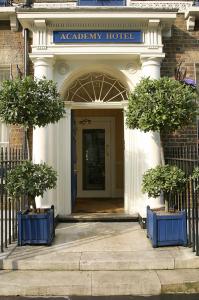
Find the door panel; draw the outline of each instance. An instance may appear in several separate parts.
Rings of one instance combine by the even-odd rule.
[[[111,138],[111,122],[107,120],[100,120],[96,118],[90,118],[89,123],[83,123],[84,119],[77,118],[77,173],[77,197],[111,197],[111,167],[110,154],[111,144],[110,146]]]
[[[105,190],[105,129],[82,129],[82,145],[83,151],[82,155],[83,163],[82,161],[83,173],[82,171],[83,177],[83,190]]]

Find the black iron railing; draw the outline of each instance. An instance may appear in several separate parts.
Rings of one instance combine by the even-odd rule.
[[[196,255],[199,255],[199,210],[198,212],[199,206],[199,192],[196,188],[199,184],[198,180],[188,179],[185,190],[181,193],[177,193],[173,195],[171,203],[171,208],[175,210],[185,210],[187,218],[187,226],[188,246],[192,248]],[[165,148],[165,163],[173,165],[176,165],[183,170],[186,174],[187,178],[189,178],[193,171],[194,167],[199,167],[199,163],[198,148],[196,145],[192,145],[184,147],[173,147]]]
[[[7,174],[9,170],[13,168],[17,165],[22,163],[25,159],[25,157],[23,149],[10,149],[1,147],[0,152],[0,252],[4,252],[5,248],[17,239],[17,224],[16,213],[25,207],[25,197],[21,198],[13,198],[9,197],[5,185],[6,187]]]

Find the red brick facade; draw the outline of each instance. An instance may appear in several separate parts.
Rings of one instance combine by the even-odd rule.
[[[18,70],[19,70],[23,73],[24,72],[23,67],[24,44],[22,33],[22,29],[20,29],[16,32],[11,30],[10,26],[9,21],[1,21],[0,24],[0,65],[3,65],[10,68],[10,72],[12,77],[14,78],[18,76],[19,74]],[[18,126],[11,126],[10,131],[10,146],[15,146],[20,147],[23,143],[24,136],[23,132],[24,132],[22,128]]]
[[[187,70],[186,77],[189,78],[195,79],[195,63],[199,62],[199,24],[197,21],[194,31],[189,32],[186,28],[186,22],[184,18],[184,14],[178,14],[175,22],[172,28],[172,34],[171,38],[163,38],[165,58],[162,63],[161,72],[161,76],[175,77],[175,69],[178,64],[182,62],[182,67]],[[175,132],[172,134],[163,136],[163,141],[166,146],[177,146],[189,144],[193,144],[197,143],[197,126],[196,121],[194,125]]]

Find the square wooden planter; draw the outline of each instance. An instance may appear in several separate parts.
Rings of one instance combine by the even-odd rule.
[[[153,247],[164,246],[168,246],[181,245],[186,246],[187,244],[187,232],[186,219],[186,215],[185,211],[174,213],[167,215],[157,215],[156,212],[151,210],[149,206],[147,206],[147,237],[151,240],[152,244]]]
[[[54,211],[53,207],[48,209],[44,209],[42,212],[38,213],[31,213],[26,211],[24,212],[19,211],[17,215],[18,223],[18,244],[19,246],[26,245],[38,245],[42,244],[51,245],[53,239],[55,235],[54,215]]]

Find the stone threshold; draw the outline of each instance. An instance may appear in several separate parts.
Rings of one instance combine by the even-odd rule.
[[[112,213],[87,213],[89,214],[83,213],[76,213],[66,216],[59,216],[58,214],[57,218],[58,222],[103,222],[138,222],[138,214],[133,214],[133,215],[122,213],[123,214],[116,213],[110,214]]]

